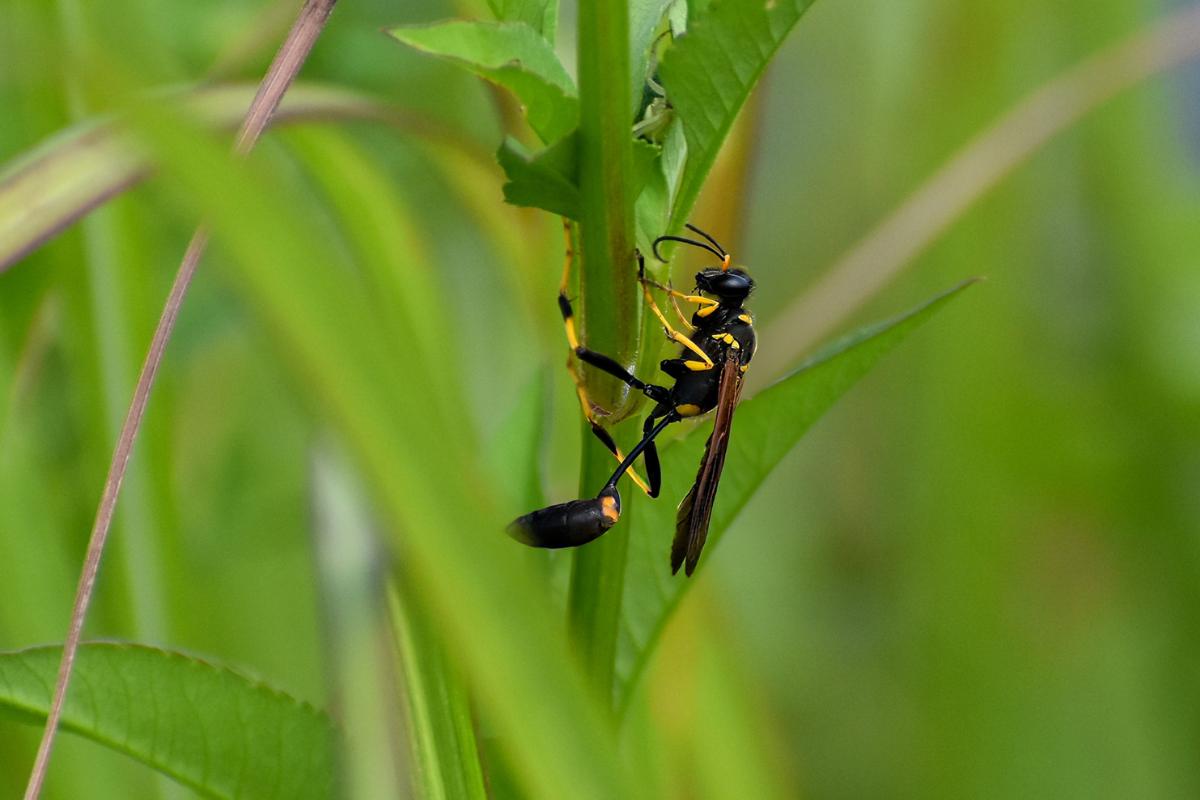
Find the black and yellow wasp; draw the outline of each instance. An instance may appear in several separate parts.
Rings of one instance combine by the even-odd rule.
[[[716,409],[714,424],[695,483],[679,506],[671,555],[672,573],[686,563],[686,575],[693,574],[706,538],[743,378],[757,346],[752,317],[743,306],[755,283],[743,269],[731,267],[731,257],[711,236],[690,225],[686,226],[706,241],[663,235],[653,242],[654,255],[662,261],[657,248],[664,241],[674,241],[705,249],[720,259],[720,266],[701,270],[695,277],[695,293],[685,294],[647,279],[642,255],[638,254],[639,276],[646,304],[660,320],[669,339],[683,346],[678,357],[661,361],[660,369],[675,381],[670,388],[641,381],[612,358],[580,346],[575,329],[572,308],[566,294],[567,273],[573,256],[569,227],[567,265],[558,300],[569,344],[578,359],[611,375],[650,398],[656,404],[644,422],[642,440],[624,457],[607,431],[596,422],[578,373],[573,371],[582,407],[595,433],[621,463],[595,498],[575,500],[536,510],[515,520],[508,529],[512,537],[534,547],[557,548],[578,546],[594,540],[616,524],[622,511],[617,482],[626,472],[650,497],[657,497],[662,480],[655,439],[669,424]],[[678,299],[698,306],[686,335],[674,329],[653,298],[650,287],[665,291],[674,305]],[[647,481],[642,481],[631,468],[638,456],[643,457]]]

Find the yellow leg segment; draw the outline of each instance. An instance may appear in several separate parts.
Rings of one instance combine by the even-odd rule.
[[[687,302],[705,306],[717,306],[719,301],[699,295],[691,295],[675,290],[671,287],[660,284],[648,278],[642,278],[643,282],[661,290],[673,297]]]
[[[576,365],[575,352],[580,346],[571,308],[567,296],[570,272],[575,257],[574,242],[570,221],[563,217],[563,227],[566,246],[563,273],[560,283],[559,304],[564,320],[564,327],[571,353],[567,362],[567,369],[575,385],[583,415],[595,432],[605,430],[596,419],[592,412],[592,405],[587,395],[582,377]],[[650,494],[649,486],[631,466],[626,473],[633,482],[646,494]],[[610,437],[606,443],[613,442],[610,450],[619,464],[625,456]]]
[[[647,304],[663,326],[667,336],[670,340],[683,345],[689,349],[703,360],[707,366],[712,367],[713,363],[709,356],[690,339],[673,328],[654,300],[646,281],[642,282],[642,287],[645,300]]]

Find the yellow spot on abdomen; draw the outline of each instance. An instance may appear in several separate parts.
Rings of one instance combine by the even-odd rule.
[[[683,363],[690,371],[705,371],[712,368],[711,365],[702,362],[687,360]]]
[[[685,417],[695,416],[701,413],[700,405],[690,404],[681,404],[675,407],[675,411],[682,416]]]
[[[601,513],[610,524],[615,524],[619,518],[619,513],[615,499],[609,496],[605,496],[601,502]]]

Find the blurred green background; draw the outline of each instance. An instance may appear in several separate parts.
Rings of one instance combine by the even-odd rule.
[[[719,730],[732,707],[768,766],[763,785],[785,797],[1200,797],[1200,71],[1194,65],[1139,86],[1093,113],[1013,173],[844,328],[902,310],[967,275],[987,277],[885,361],[805,438],[737,522],[683,603],[640,691],[678,797],[721,783],[689,731]],[[761,288],[752,305],[764,327],[971,136],[1052,76],[1182,4],[1133,0],[1015,0],[1005,4],[820,0],[800,23],[759,90],[752,126],[734,154],[750,159],[745,182],[700,205],[719,218],[696,218],[750,267]],[[286,374],[277,351],[213,264],[210,252],[184,309],[138,443],[88,633],[157,643],[219,659],[319,705],[330,699],[312,546],[309,453],[326,426]],[[300,203],[327,203],[330,153],[350,151],[395,189],[410,214],[415,267],[431,267],[462,340],[485,336],[489,347],[447,347],[446,367],[467,385],[473,426],[487,441],[532,384],[549,381],[555,402],[545,486],[554,500],[574,493],[577,423],[552,296],[561,262],[561,233],[550,215],[501,208],[499,172],[481,167],[510,123],[487,88],[465,74],[401,48],[379,32],[388,25],[486,13],[470,4],[343,2],[301,76],[366,91],[407,110],[410,131],[368,123],[296,127],[263,141],[264,156],[292,174]],[[161,211],[163,189],[152,182],[110,203],[0,276],[0,650],[59,641],[113,442],[139,365],[192,224]],[[77,0],[3,0],[0,16],[0,164],[142,90],[214,79],[257,81],[291,21],[296,2],[115,0],[95,9]],[[46,797],[178,796],[145,768],[70,736],[61,738]],[[0,795],[18,796],[34,752],[36,729],[0,722]],[[462,163],[453,170],[414,142],[416,130],[455,131]],[[520,499],[521,484],[500,464],[492,478]],[[560,49],[571,63],[571,8],[564,9]],[[765,340],[760,349],[791,353],[788,342]]]

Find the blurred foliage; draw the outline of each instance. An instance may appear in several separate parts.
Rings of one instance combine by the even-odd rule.
[[[1190,797],[1200,795],[1200,683],[1200,492],[1200,176],[1198,71],[1193,67],[1128,92],[1055,141],[970,212],[857,321],[890,315],[973,273],[988,276],[846,397],[784,461],[710,554],[635,691],[622,729],[627,760],[647,796]],[[380,30],[455,16],[487,16],[482,3],[339,6],[302,77],[367,92],[464,141],[421,137],[362,122],[272,134],[259,157],[292,205],[270,220],[300,220],[338,267],[420,270],[448,335],[443,349],[411,354],[427,371],[379,377],[414,394],[396,414],[455,384],[468,398],[450,451],[478,446],[491,466],[485,490],[468,481],[464,500],[507,520],[539,500],[575,494],[578,417],[552,298],[561,266],[561,233],[550,215],[502,206],[501,170],[482,160],[509,132],[529,141],[507,102],[454,67],[397,47]],[[229,247],[208,254],[168,352],[127,480],[88,633],[206,654],[323,708],[340,702],[324,649],[337,638],[318,598],[310,462],[329,421],[295,379],[295,362]],[[765,324],[962,143],[1033,87],[1168,10],[1148,0],[1022,0],[1002,5],[871,0],[855,5],[817,2],[784,45],[726,159],[747,165],[746,181],[723,181],[720,161],[694,216],[754,271],[756,319]],[[85,538],[132,381],[197,211],[216,203],[220,176],[182,175],[178,163],[161,178],[117,198],[0,276],[0,650],[61,641]],[[211,77],[257,81],[293,16],[293,1],[182,3],[5,0],[0,10],[0,164],[77,122],[122,109],[144,92]],[[67,735],[51,767],[47,798],[173,796],[146,767]],[[0,795],[18,796],[34,751],[36,728],[0,722]],[[495,791],[523,778],[491,716],[477,726]],[[551,401],[542,426],[544,488],[526,482],[538,399]],[[497,552],[557,581],[561,554]],[[154,144],[183,163],[192,139],[164,127]],[[404,324],[372,309],[371,323],[395,325],[379,352],[405,352]],[[469,650],[451,606],[433,606],[459,650]],[[571,64],[571,6],[558,24],[559,50]],[[368,286],[404,287],[401,272],[363,276]],[[520,618],[480,639],[522,636]]]

